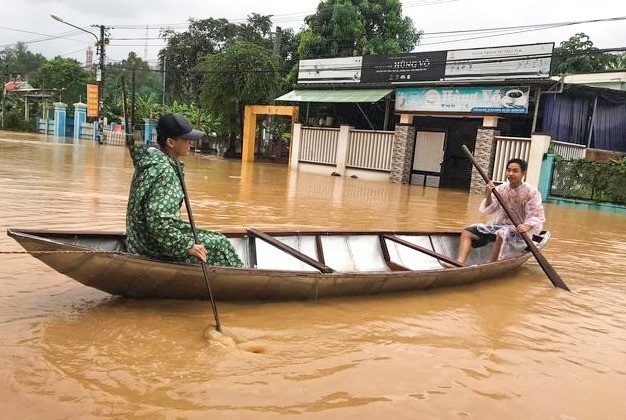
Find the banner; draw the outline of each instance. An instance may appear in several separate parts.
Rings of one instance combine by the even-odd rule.
[[[98,85],[88,84],[87,87],[87,117],[98,117]]]
[[[445,80],[468,79],[537,78],[546,78],[550,76],[550,69],[554,43],[495,47],[475,49],[456,50],[448,51],[445,69]]]
[[[368,55],[363,57],[361,76],[361,83],[378,82],[385,82],[389,83],[400,82],[429,81],[437,81],[443,79],[445,70],[446,55],[447,51],[436,51],[432,52],[424,52],[408,53],[389,55]]]
[[[529,99],[529,87],[512,87],[486,86],[484,87],[455,87],[445,88],[441,87],[425,88],[402,88],[396,89],[396,98],[395,107],[396,111],[464,113],[479,114],[523,114],[528,113]]]
[[[359,83],[361,78],[362,56],[356,57],[348,57],[324,59],[315,59],[299,60],[298,84],[308,84],[319,83],[324,84],[347,83]]]

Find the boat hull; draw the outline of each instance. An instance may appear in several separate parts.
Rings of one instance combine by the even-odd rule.
[[[404,292],[470,284],[486,280],[505,277],[524,263],[530,257],[531,253],[525,253],[517,257],[492,263],[486,263],[463,267],[414,270],[341,272],[322,273],[314,270],[286,270],[251,268],[208,267],[209,282],[215,299],[221,301],[252,300],[294,300]],[[134,298],[178,299],[209,299],[203,272],[200,266],[158,261],[123,252],[123,247],[93,252],[92,243],[109,242],[122,244],[123,234],[77,234],[9,229],[8,233],[28,252],[55,270],[85,285],[111,294]],[[549,238],[548,233],[537,246],[543,247]]]

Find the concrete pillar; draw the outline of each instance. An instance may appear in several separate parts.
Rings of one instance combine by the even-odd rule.
[[[293,123],[293,130],[292,137],[290,145],[290,152],[289,165],[292,170],[297,170],[299,161],[299,152],[302,130],[302,123]]]
[[[155,129],[156,131],[156,121],[151,119],[144,119],[144,144],[149,145],[152,141],[152,136]]]
[[[538,188],[541,173],[544,154],[548,152],[549,144],[550,146],[551,137],[546,134],[535,133],[531,135],[531,144],[529,153],[527,173],[526,174],[526,182]]]
[[[495,138],[499,134],[499,130],[493,127],[479,127],[477,131],[477,135],[474,152],[474,155],[478,163],[488,176],[492,178],[493,168],[493,156],[495,152],[496,145]],[[470,192],[480,194],[484,193],[485,183],[477,170],[473,166],[470,185]]]
[[[556,157],[556,155],[552,154],[545,154],[541,166],[541,172],[539,178],[538,189],[544,202],[546,201],[549,195],[551,189],[553,168]]]
[[[74,106],[75,111],[74,116],[74,130],[73,137],[75,141],[81,139],[82,128],[82,124],[86,122],[87,117],[86,116],[87,105],[83,103],[75,103]]]
[[[67,104],[60,102],[56,102],[52,105],[54,105],[54,133],[55,137],[65,137],[66,121],[66,112]]]
[[[416,128],[411,124],[401,124],[396,124],[394,141],[393,145],[390,181],[394,183],[400,183],[409,184],[413,146],[413,142],[415,138]]]
[[[348,151],[349,138],[352,127],[348,125],[341,125],[338,137],[336,156],[336,172],[340,174],[341,176],[345,176],[346,168],[346,163]]]

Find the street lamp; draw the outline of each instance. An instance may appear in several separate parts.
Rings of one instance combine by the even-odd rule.
[[[94,33],[65,21],[57,15],[51,14],[49,15],[55,20],[90,34],[94,36],[96,40],[97,52],[99,55],[99,62],[96,74],[96,79],[98,87],[98,117],[97,115],[98,123],[98,141],[102,142],[102,127],[103,123],[102,118],[102,114],[104,94],[103,90],[104,86],[105,64],[105,45],[107,41],[105,37],[105,25],[92,25],[100,28],[100,38]]]

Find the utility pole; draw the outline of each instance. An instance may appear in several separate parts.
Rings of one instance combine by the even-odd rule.
[[[105,46],[108,42],[105,36],[105,25],[99,25],[100,32],[100,36],[97,47],[97,52],[99,55],[99,63],[96,75],[96,79],[98,86],[98,142],[103,143],[103,135],[104,123],[103,119],[104,101],[105,71]]]
[[[58,16],[51,14],[50,16],[54,19],[69,26],[73,27],[94,36],[96,40],[97,53],[99,54],[99,62],[98,67],[96,70],[96,79],[98,87],[98,114],[97,118],[98,122],[98,140],[101,144],[103,140],[102,133],[104,121],[103,120],[103,112],[104,108],[103,103],[104,99],[105,63],[105,45],[108,44],[108,39],[106,36],[106,31],[108,28],[103,25],[91,25],[94,27],[98,27],[100,30],[100,38],[95,34],[80,27],[65,21]]]

